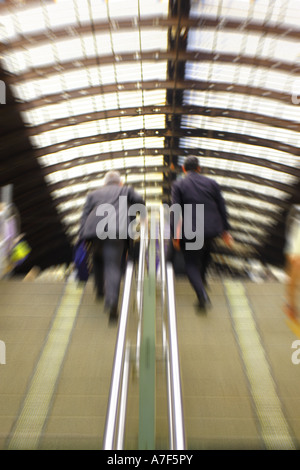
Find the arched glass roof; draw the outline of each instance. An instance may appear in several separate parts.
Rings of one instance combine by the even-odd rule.
[[[80,215],[87,192],[100,184],[108,169],[120,169],[125,183],[132,184],[145,198],[148,205],[170,202],[170,184],[180,173],[184,157],[192,152],[199,157],[203,172],[217,180],[221,186],[227,203],[234,239],[252,255],[259,257],[270,249],[267,259],[275,262],[281,259],[285,233],[280,232],[288,209],[293,202],[299,202],[300,156],[299,152],[300,60],[300,12],[298,0],[56,0],[5,1],[0,4],[0,33],[1,65],[24,125],[26,133],[61,222],[68,237],[73,242],[77,234]]]

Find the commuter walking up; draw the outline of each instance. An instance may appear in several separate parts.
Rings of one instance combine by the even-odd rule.
[[[92,246],[92,253],[94,278],[96,293],[98,298],[104,297],[105,301],[105,310],[109,311],[109,315],[110,321],[117,321],[118,317],[118,305],[120,286],[122,275],[122,265],[128,253],[129,241],[129,235],[128,230],[130,222],[133,218],[128,216],[128,208],[134,204],[142,205],[145,208],[144,200],[132,187],[123,185],[121,179],[119,172],[114,171],[110,171],[106,174],[103,186],[88,194],[83,210],[79,234],[79,240],[83,240],[90,241]]]
[[[233,240],[229,232],[230,229],[225,202],[218,184],[216,181],[201,174],[201,170],[199,161],[197,157],[191,155],[186,158],[183,167],[184,177],[174,182],[172,188],[172,205],[179,204],[181,208],[182,216],[179,228],[174,222],[174,218],[171,218],[171,234],[173,238],[172,242],[175,250],[182,250],[185,263],[186,274],[197,296],[198,302],[198,307],[205,310],[209,303],[209,299],[205,287],[207,270],[211,257],[212,241],[220,235],[228,246],[232,246]],[[203,205],[204,213],[203,223],[199,223],[197,217],[199,205]],[[195,235],[194,240],[187,238],[185,229],[189,225]],[[203,235],[203,246],[198,248],[197,244],[193,247],[193,243],[200,239]],[[191,207],[191,213],[184,210],[187,206]],[[184,220],[188,213],[192,220]]]

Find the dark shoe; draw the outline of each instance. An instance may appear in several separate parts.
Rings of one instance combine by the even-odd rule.
[[[200,298],[198,298],[198,300],[195,305],[197,309],[203,312],[206,312],[209,307],[210,307],[211,303],[209,298],[207,295]]]
[[[203,312],[203,313],[207,311],[207,304],[204,300],[200,301],[198,300],[195,304],[195,308],[199,311]]]
[[[118,319],[118,311],[117,306],[112,306],[109,310],[109,323],[112,324],[117,323]]]

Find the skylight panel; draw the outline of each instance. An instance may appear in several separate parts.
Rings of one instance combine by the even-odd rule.
[[[51,28],[55,28],[68,25],[71,26],[77,22],[76,17],[76,13],[74,5],[74,1],[70,0],[57,0],[57,2],[44,4],[42,8],[45,18],[46,25]]]
[[[141,153],[143,148],[163,148],[164,144],[164,138],[148,137],[144,138],[136,138],[96,143],[92,143],[82,146],[78,145],[68,149],[63,149],[56,152],[44,155],[38,159],[41,164],[47,165],[54,161],[58,163],[67,162],[73,158],[84,155],[85,156],[100,155],[104,153],[114,152],[133,149],[141,149]]]
[[[84,95],[84,89],[90,86],[98,86],[101,91],[101,85],[111,84],[117,81],[120,91],[122,90],[122,83],[132,82],[140,83],[141,81],[158,80],[165,80],[167,72],[167,63],[158,61],[154,63],[147,62],[139,63],[128,63],[112,65],[108,65],[99,67],[88,67],[84,69],[79,67],[72,71],[67,71],[45,77],[32,79],[34,80],[18,81],[12,85],[15,94],[18,98],[30,101],[44,96],[65,91],[77,90],[81,90]],[[13,67],[10,63],[11,59],[8,54],[4,59],[7,64],[7,68]]]
[[[237,142],[225,141],[220,139],[198,138],[182,138],[180,141],[180,147],[186,148],[203,149],[204,153],[206,149],[223,152],[231,152],[235,154],[246,155],[256,158],[262,158],[293,167],[299,167],[299,156],[289,154],[289,153],[267,147],[261,147]]]
[[[128,117],[116,118],[108,119],[107,122],[109,132],[117,132],[121,130],[126,131],[134,130],[139,129],[143,127],[143,117],[141,116],[138,116],[134,117]]]
[[[88,175],[95,173],[99,173],[107,170],[107,162],[103,161],[99,161],[91,163],[87,163],[84,165],[80,165],[69,168],[63,169],[50,173],[46,177],[47,181],[52,184]],[[163,156],[153,156],[149,157],[147,156],[142,158],[137,157],[117,158],[110,160],[110,169],[118,169],[136,167],[148,167],[163,166]]]
[[[240,194],[235,193],[231,193],[225,190],[223,192],[224,198],[225,196],[226,201],[236,203],[242,205],[252,206],[257,209],[262,210],[266,210],[274,212],[277,212],[281,210],[276,204],[266,201],[264,201],[260,199],[250,198]]]
[[[36,67],[40,67],[56,63],[56,59],[55,50],[51,44],[44,44],[36,46],[30,47],[27,46],[25,50],[18,50],[14,52],[5,53],[4,58],[4,62],[9,58],[10,62],[10,66],[13,67],[13,71],[18,74],[23,73],[29,70],[32,66]],[[63,43],[62,41],[61,46],[62,48]]]
[[[293,25],[297,25],[295,26],[299,27],[299,4],[298,0],[289,0],[287,3],[285,10],[285,17],[284,19],[286,24],[291,26]]]
[[[221,11],[223,16],[225,17],[229,16],[231,18],[246,18],[248,14],[249,0],[226,0],[222,2],[222,7]],[[190,16],[194,16],[198,17],[200,15],[207,15],[214,18],[218,17],[220,14],[220,0],[206,0],[205,2],[197,1],[191,3],[191,9]]]
[[[238,218],[247,219],[250,223],[257,222],[261,224],[267,225],[271,225],[274,224],[274,219],[265,215],[266,214],[259,214],[256,212],[251,212],[251,211],[244,208],[240,209],[234,208],[229,206],[227,209],[230,217],[234,217]]]
[[[228,30],[218,30],[208,29],[204,30],[198,29],[189,29],[188,42],[188,50],[201,50],[212,51],[223,54],[237,54],[241,53],[245,55],[291,62],[295,61],[299,52],[298,46],[298,42],[287,39],[279,39],[275,36],[270,34],[262,39],[262,32],[256,33],[248,32],[245,41],[245,32]]]
[[[62,221],[67,225],[76,224],[74,223],[78,224],[80,222],[81,216],[82,215],[80,211],[76,212],[74,212],[70,214],[66,215],[62,217]]]
[[[256,67],[240,64],[225,63],[216,61],[217,62],[212,63],[208,61],[198,62],[190,62],[192,61],[186,63],[185,76],[186,79],[199,80],[199,76],[204,81],[216,82],[250,86],[263,88],[267,90],[272,90],[287,93],[291,93],[292,87],[292,81],[290,76],[285,72],[264,67]]]
[[[26,101],[30,101],[41,97],[45,95],[45,89],[48,95],[56,93],[62,93],[64,90],[62,77],[58,75],[51,75],[50,77],[39,79],[26,81],[19,83],[13,84],[12,86],[15,96],[21,99]]]
[[[244,20],[250,18],[254,21],[261,22],[265,21],[269,12],[271,13],[269,19],[271,23],[275,24],[283,20],[287,24],[299,26],[297,20],[299,16],[299,5],[298,0],[290,0],[286,2],[271,3],[272,10],[269,10],[270,6],[269,0],[250,1],[248,0],[223,0],[221,5],[219,0],[206,0],[205,2],[199,1],[191,2],[191,11],[190,16],[194,17],[195,16],[206,15],[215,18],[219,17],[220,13],[223,18],[233,19],[232,18]]]
[[[15,13],[15,24],[17,28],[21,30],[23,34],[28,34],[33,33],[40,32],[45,29],[46,25],[46,18],[43,9],[34,7],[32,8],[23,8]]]
[[[72,210],[80,208],[83,208],[84,204],[86,200],[86,197],[82,197],[80,198],[72,198],[71,200],[61,203],[56,206],[58,210],[58,211],[62,212],[68,210]]]
[[[85,192],[88,190],[96,189],[98,187],[103,183],[104,178],[96,178],[95,180],[87,182],[85,182],[77,184],[71,184],[63,188],[52,191],[51,192],[52,196],[54,199],[76,195],[76,194]],[[84,200],[84,198],[81,199]]]
[[[145,190],[146,196],[160,196],[162,193],[162,188],[160,187],[146,187]]]
[[[73,60],[77,60],[85,57],[87,49],[90,53],[90,49],[83,48],[84,38],[71,38],[69,39],[61,39],[63,40],[53,42],[53,48],[55,49],[56,57],[56,61],[61,62],[65,62]],[[93,44],[91,36],[88,43],[91,49]],[[94,57],[95,51],[92,49],[91,53]]]
[[[140,13],[142,17],[152,16],[159,15],[166,16],[168,15],[169,7],[169,0],[160,0],[158,3],[157,0],[149,0],[145,1],[140,1],[139,3]]]
[[[244,220],[241,221],[230,219],[230,224],[232,228],[233,229],[240,230],[244,232],[253,232],[261,236],[262,237],[266,235],[266,229],[261,227],[256,226],[254,223],[248,223]]]
[[[246,244],[251,243],[255,244],[259,244],[257,237],[249,233],[243,233],[239,232],[239,233],[235,235],[235,238],[237,238],[239,242],[243,242]]]
[[[292,175],[286,174],[282,172],[252,164],[241,162],[234,161],[223,159],[217,159],[206,157],[202,162],[203,166],[210,168],[214,168],[227,170],[250,174],[250,175],[258,173],[260,177],[267,179],[271,181],[275,181],[283,183],[290,185],[296,182],[297,178]]]
[[[215,117],[207,116],[197,116],[192,115],[188,116],[184,116],[182,120],[183,127],[190,128],[200,128],[228,132],[234,132],[243,135],[247,135],[255,137],[255,138],[268,139],[294,146],[298,146],[300,142],[299,132],[291,131],[287,129],[269,126],[262,123],[258,123],[248,120],[236,119],[229,117],[223,117],[219,116]]]
[[[55,199],[69,196],[73,196],[79,193],[96,189],[103,184],[104,180],[104,176],[102,177],[98,177],[93,180],[88,181],[83,183],[73,184],[67,186],[63,188],[57,189],[50,192]],[[142,181],[147,183],[152,182],[162,182],[163,178],[163,174],[158,172],[152,173],[148,170],[145,174],[146,168],[141,167],[142,172],[138,173],[131,173],[126,176],[126,183],[131,184],[138,183]],[[112,161],[104,161],[103,163],[104,169],[113,167]],[[76,200],[83,204],[85,198],[75,199]],[[124,175],[120,177],[124,182]],[[57,207],[61,210],[61,204]],[[157,191],[161,189],[162,188],[158,188]],[[161,161],[157,162],[161,164]]]
[[[299,111],[296,106],[291,103],[287,104],[276,100],[265,97],[250,96],[246,94],[229,92],[204,91],[186,90],[184,93],[184,104],[189,105],[189,104],[201,106],[220,108],[225,108],[225,110],[239,110],[245,112],[250,112],[267,116],[285,119],[296,122],[298,121],[298,115]]]
[[[148,129],[164,129],[166,124],[165,121],[166,118],[165,115],[161,114],[156,114],[158,115],[146,115],[144,116],[144,120],[145,128]]]
[[[66,228],[66,233],[71,237],[76,237],[78,234],[78,226],[69,226],[67,227]]]
[[[258,184],[250,181],[236,179],[231,177],[215,175],[213,175],[213,179],[214,179],[221,185],[242,190],[247,190],[252,191],[265,196],[270,196],[276,198],[280,200],[286,200],[289,196],[289,194],[283,191],[276,189],[276,188]]]
[[[130,31],[114,32],[111,37],[105,33],[98,33],[94,36],[86,33],[83,37],[55,40],[51,43],[31,46],[27,46],[25,50],[20,50],[13,52],[5,53],[3,59],[7,67],[15,73],[22,73],[30,69],[31,66],[39,67],[59,62],[84,59],[86,57],[94,57],[98,55],[105,55],[140,51],[141,47],[143,51],[151,50],[159,48],[165,50],[167,46],[167,30],[163,31],[159,30],[155,31],[143,31],[141,34],[142,47],[140,43],[139,31]]]
[[[169,0],[160,0],[159,2],[156,0],[138,1],[140,0],[129,0],[125,2],[122,0],[110,0],[108,5],[109,9],[109,14],[110,18],[133,18],[137,17],[139,9],[141,17],[160,15],[167,15],[168,11]],[[97,0],[93,0],[92,4],[94,9],[95,4],[97,6],[99,2]]]
[[[163,80],[167,78],[167,61],[163,61],[151,62],[143,61],[142,63],[142,67],[143,81],[152,80]]]
[[[11,71],[13,73],[17,74],[29,68],[30,68],[31,65],[27,56],[19,52],[17,52],[13,54],[3,54],[1,60],[3,64],[4,69]]]
[[[12,16],[13,15],[2,13],[1,16],[0,38],[1,41],[11,41],[15,40],[18,34],[15,27],[15,23]]]
[[[167,29],[155,28],[149,30],[145,29],[140,31],[141,51],[155,50],[166,50],[168,43],[168,38]]]
[[[127,175],[126,180],[128,184],[135,183],[141,180],[142,178],[144,181],[151,182],[161,182],[163,179],[163,174],[161,173],[150,173],[146,172],[148,173],[132,173]]]
[[[76,138],[82,138],[99,134],[112,133],[123,131],[135,130],[144,128],[144,123],[147,128],[156,128],[159,120],[160,127],[164,127],[164,115],[154,117],[150,116],[149,117],[145,116],[113,118],[105,120],[90,121],[76,125],[65,126],[44,132],[30,137],[33,145],[40,147],[44,147],[57,144],[61,142],[66,142],[69,140]]]
[[[111,36],[112,40],[112,50],[116,53],[120,53],[130,51],[140,51],[139,38],[139,30],[126,30],[128,31],[116,32],[112,32]]]

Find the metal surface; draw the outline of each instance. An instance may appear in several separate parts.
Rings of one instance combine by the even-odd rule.
[[[185,433],[181,385],[180,367],[178,345],[176,318],[176,313],[175,298],[174,285],[173,268],[171,264],[167,262],[166,271],[167,284],[168,306],[168,324],[169,334],[170,352],[169,356],[170,366],[171,386],[172,408],[174,450],[184,450],[186,445],[185,440]]]
[[[129,310],[129,305],[131,293],[131,288],[133,276],[133,263],[129,261],[126,270],[124,285],[124,291],[121,310],[116,345],[113,366],[110,389],[107,411],[105,428],[103,440],[103,450],[111,450],[115,448],[115,443],[117,419],[119,407],[119,396],[121,387],[125,350],[126,333]]]

